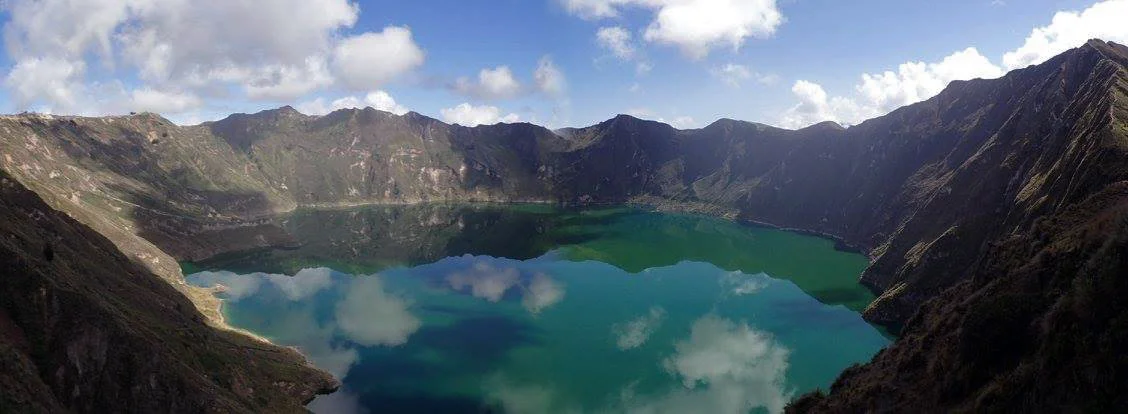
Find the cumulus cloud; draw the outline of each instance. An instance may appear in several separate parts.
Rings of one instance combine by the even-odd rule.
[[[564,286],[547,275],[542,273],[535,273],[527,287],[523,290],[522,306],[531,313],[538,314],[545,309],[559,302],[563,299],[565,292]]]
[[[563,73],[556,66],[551,57],[546,56],[541,58],[538,62],[537,68],[534,73],[534,81],[539,91],[550,96],[557,96],[562,94],[566,88],[566,81]]]
[[[374,346],[378,345],[393,346],[405,343],[410,335],[419,329],[422,322],[409,311],[410,304],[409,300],[386,291],[381,278],[377,275],[359,277],[352,282],[343,300],[338,303],[336,309],[336,320],[342,332],[346,334],[351,341],[361,345]]]
[[[746,324],[738,323],[709,314],[694,322],[689,338],[675,344],[676,353],[665,359],[663,365],[669,373],[679,379],[682,385],[664,394],[646,397],[624,394],[624,411],[631,413],[680,413],[684,412],[745,413],[751,408],[761,407],[772,413],[781,412],[792,394],[785,390],[785,375],[788,365],[789,351],[775,342],[770,335],[753,329]]]
[[[995,78],[1003,75],[1003,70],[991,63],[989,59],[980,54],[976,48],[971,47],[956,52],[935,63],[909,62],[899,65],[897,72],[887,71],[880,74],[863,74],[861,83],[857,87],[866,105],[873,106],[878,112],[887,112],[901,106],[925,100],[937,94],[953,80],[964,80],[976,78]]]
[[[311,296],[331,285],[331,269],[324,268],[309,268],[301,270],[293,276],[274,274],[264,276],[275,285],[290,301],[299,301]]]
[[[485,386],[487,395],[485,400],[490,406],[498,409],[502,412],[512,414],[538,414],[562,411],[553,411],[554,406],[557,401],[556,394],[552,389],[541,385],[518,384],[498,378],[494,378],[486,382]],[[574,410],[563,410],[568,413],[579,412]]]
[[[516,268],[510,267],[502,268],[496,267],[485,260],[475,262],[469,270],[452,273],[446,277],[446,281],[453,290],[460,291],[469,290],[473,296],[492,302],[499,302],[508,290],[517,285],[520,280],[520,273]]]
[[[748,275],[738,271],[734,271],[726,274],[720,278],[720,283],[730,294],[738,296],[749,295],[757,293],[770,285],[771,280],[769,276],[763,273],[759,273],[754,275]]]
[[[811,81],[798,80],[791,90],[800,102],[784,113],[779,122],[784,127],[797,128],[823,121],[833,121],[843,124],[854,124],[866,119],[884,114],[898,107],[922,101],[936,95],[952,81],[979,78],[994,78],[1002,75],[1004,71],[979,53],[977,49],[971,47],[954,53],[935,63],[909,62],[900,65],[896,71],[887,71],[877,74],[863,74],[860,83],[855,86],[856,97],[829,96],[821,86]]]
[[[455,91],[476,98],[489,100],[511,98],[515,97],[522,92],[522,85],[517,81],[509,67],[504,65],[493,68],[485,68],[479,71],[476,81],[466,77],[457,78],[454,87]]]
[[[214,287],[223,294],[227,300],[236,301],[257,293],[263,280],[260,274],[240,275],[227,271],[205,271],[193,274],[189,280],[192,283],[199,286]]]
[[[303,96],[313,91],[323,88],[332,84],[335,80],[330,73],[325,59],[318,57],[309,57],[300,65],[271,65],[258,69],[254,74],[246,76],[246,82],[243,87],[248,97],[254,99],[277,100],[289,100]]]
[[[134,111],[146,111],[158,113],[180,113],[199,108],[204,103],[199,97],[192,93],[188,92],[170,92],[157,90],[147,87],[140,89],[136,89],[131,92],[131,97],[132,107]]]
[[[355,96],[348,96],[336,99],[330,102],[326,102],[324,98],[317,98],[313,100],[300,103],[296,105],[296,109],[301,112],[308,115],[324,115],[337,110],[342,109],[372,107],[378,110],[389,112],[398,115],[406,114],[410,110],[405,106],[400,104],[388,93],[382,90],[378,90],[366,94],[363,98]]]
[[[600,19],[618,17],[622,8],[633,7],[645,9],[653,13],[653,19],[644,31],[643,38],[650,42],[676,46],[687,56],[694,59],[702,59],[717,47],[728,46],[734,50],[739,49],[749,37],[761,38],[770,37],[785,20],[774,0],[561,0],[566,10],[585,19]]]
[[[739,87],[746,82],[751,80],[761,84],[769,85],[774,83],[779,80],[778,76],[761,74],[752,70],[744,65],[729,63],[712,69],[710,72],[714,77],[733,87]]]
[[[678,46],[684,54],[694,59],[703,59],[714,47],[726,45],[737,51],[748,37],[764,38],[772,35],[783,22],[783,17],[776,6],[775,0],[671,0],[664,3],[658,11],[655,19],[644,32],[644,38],[648,41]]]
[[[636,393],[634,382],[620,390],[619,399],[599,409],[588,407],[584,410],[567,406],[553,389],[542,385],[523,383],[518,384],[494,379],[485,383],[489,403],[505,412],[519,413],[572,412],[619,412],[635,414],[664,414],[697,413],[744,414],[757,409],[773,413],[781,412],[793,394],[784,388],[788,366],[789,351],[768,334],[758,331],[743,323],[738,323],[711,314],[694,321],[689,337],[675,343],[675,353],[663,359],[662,363],[676,385],[647,394]]]
[[[264,282],[268,282],[281,292],[288,299],[292,301],[301,301],[332,285],[331,270],[327,268],[311,268],[301,270],[293,276],[278,274],[271,274],[258,272],[242,275],[227,271],[206,271],[193,274],[190,279],[192,283],[203,286],[218,286],[228,300],[236,301],[258,293]]]
[[[298,347],[314,364],[341,379],[345,378],[352,367],[359,363],[361,355],[356,346],[396,346],[404,343],[422,324],[411,312],[411,300],[386,291],[380,276],[334,276],[334,272],[327,268],[309,268],[301,270],[292,276],[279,274],[253,273],[241,275],[226,271],[207,271],[188,275],[187,280],[194,285],[221,288],[224,300],[237,302],[256,296],[259,301],[255,303],[268,309],[263,319],[251,323],[262,324],[253,330],[269,335],[272,340]],[[322,292],[339,296],[334,312],[327,316],[311,298]]]
[[[618,26],[613,26],[609,27],[603,27],[598,30],[596,34],[597,43],[602,47],[606,49],[616,57],[623,61],[632,60],[635,56],[636,50],[633,42],[631,33],[625,28]]]
[[[509,123],[519,122],[520,116],[512,112],[503,116],[501,110],[495,106],[486,105],[476,106],[465,102],[454,107],[441,109],[440,112],[441,118],[446,122],[471,127],[481,125],[492,125],[500,122]]]
[[[0,6],[11,16],[4,30],[5,45],[14,64],[5,81],[18,109],[45,109],[58,112],[98,114],[137,109],[181,113],[197,110],[214,99],[291,100],[334,85],[369,90],[421,65],[424,56],[406,27],[389,26],[382,31],[345,37],[340,32],[355,25],[360,9],[350,0],[278,0],[265,3],[217,0],[184,1],[176,0],[97,0],[76,2],[67,0],[11,0]],[[91,78],[91,73],[111,80]]]
[[[650,308],[647,314],[638,317],[622,324],[617,324],[612,327],[612,332],[616,339],[616,346],[621,350],[627,350],[636,348],[644,344],[659,327],[665,318],[666,312],[662,307],[655,306]]]
[[[443,280],[454,291],[469,292],[472,296],[496,303],[504,299],[508,291],[521,296],[521,305],[532,314],[538,314],[547,308],[561,301],[565,294],[565,286],[544,273],[537,272],[526,278],[522,278],[521,271],[515,267],[503,265],[496,265],[487,258],[475,259],[468,269],[450,273]]]
[[[1123,19],[1128,15],[1128,0],[1108,0],[1097,3],[1082,11],[1062,11],[1055,14],[1048,25],[1035,28],[1020,47],[1003,55],[1003,64],[1010,70],[1040,63],[1066,50],[1079,46],[1089,39],[1094,38],[1126,44],[1128,40],[1128,27]]]
[[[378,33],[372,32],[346,38],[337,45],[334,51],[334,66],[343,84],[357,90],[374,89],[399,76],[415,69],[424,62],[424,53],[420,47],[414,43],[410,29],[403,27],[391,26]]]
[[[32,57],[18,61],[6,77],[4,84],[12,92],[18,106],[26,108],[33,104],[42,104],[46,113],[55,110],[65,110],[76,107],[79,95],[83,93],[84,86],[79,80],[85,70],[85,64],[82,60],[76,61],[53,57]]]

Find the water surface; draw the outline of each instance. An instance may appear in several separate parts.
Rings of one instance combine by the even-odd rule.
[[[316,400],[309,408],[322,412],[732,412],[779,411],[791,397],[816,388],[826,388],[844,367],[867,360],[889,341],[856,313],[873,297],[855,282],[866,262],[863,256],[834,250],[831,241],[769,229],[744,226],[714,218],[653,213],[626,208],[566,210],[543,206],[424,205],[299,212],[279,222],[298,238],[298,248],[257,250],[192,265],[191,284],[226,287],[224,311],[230,323],[262,335],[280,344],[297,346],[318,365],[344,380],[342,391]]]

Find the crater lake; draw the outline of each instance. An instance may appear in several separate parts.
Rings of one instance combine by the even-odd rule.
[[[816,389],[826,389],[846,367],[867,361],[891,340],[858,314],[874,297],[856,281],[868,262],[863,255],[836,249],[832,240],[703,216],[661,213],[630,207],[570,209],[543,205],[424,204],[405,206],[376,206],[342,210],[301,210],[276,220],[294,239],[286,246],[223,255],[203,262],[182,264],[191,284],[216,289],[227,323],[281,344],[296,347],[316,365],[343,381],[339,392],[317,398],[307,407],[315,412],[686,413],[780,412],[791,398]]]

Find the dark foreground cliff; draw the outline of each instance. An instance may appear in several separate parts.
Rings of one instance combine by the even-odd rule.
[[[304,412],[302,405],[316,394],[334,390],[337,383],[329,375],[308,366],[303,357],[293,350],[280,348],[237,333],[214,329],[184,295],[142,266],[118,252],[117,247],[100,234],[48,206],[37,196],[0,170],[0,380],[0,412]]]
[[[810,394],[791,404],[789,412],[1086,412],[1103,413],[1128,411],[1128,352],[1128,308],[1123,301],[1128,295],[1128,181],[1110,186],[1054,216],[1039,219],[1028,234],[1014,236],[992,243],[984,259],[975,265],[970,278],[925,303],[906,326],[902,337],[867,364],[850,368],[841,375],[828,394]]]

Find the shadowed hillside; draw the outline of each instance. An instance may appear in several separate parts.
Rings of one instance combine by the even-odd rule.
[[[212,329],[190,301],[158,277],[121,254],[106,238],[43,203],[40,198],[0,171],[0,268],[4,269],[0,292],[0,399],[0,412],[304,412],[302,405],[316,394],[334,390],[338,384],[331,377],[310,367],[297,352],[267,344],[235,332]]]

